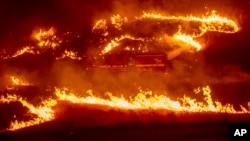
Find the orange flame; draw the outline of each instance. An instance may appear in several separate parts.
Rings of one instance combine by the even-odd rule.
[[[118,13],[117,15],[113,15],[111,18],[111,22],[115,27],[116,29],[121,30],[122,30],[122,27],[124,24],[125,23],[129,20],[128,19],[127,17],[122,18]]]
[[[37,55],[42,53],[48,49],[53,49],[53,50],[58,49],[60,48],[58,48],[63,41],[63,40],[55,35],[55,31],[54,27],[51,27],[48,31],[40,29],[41,30],[37,33],[34,33],[33,37],[38,41],[38,47],[36,46],[26,46],[18,50],[12,55],[1,56],[1,58],[5,60],[6,59],[17,58],[15,57],[21,56],[27,53]],[[70,51],[68,50],[64,50],[64,51],[61,55],[61,57],[56,57],[56,59],[69,58],[75,60],[82,60],[82,57],[77,56],[77,52]],[[66,33],[69,34],[69,32]],[[4,53],[6,54],[5,51]]]
[[[50,29],[46,31],[46,30],[39,29],[41,30],[35,35],[35,39],[36,38],[38,42],[38,46],[42,48],[50,48],[54,49],[59,46],[62,42],[62,40],[58,38],[55,34],[55,30],[52,26]]]
[[[101,19],[97,21],[92,29],[92,31],[100,29],[107,30],[107,24],[106,26],[107,22],[105,19]]]
[[[195,38],[200,37],[201,37],[206,33],[210,31],[226,33],[234,33],[239,31],[240,29],[236,23],[236,22],[228,18],[217,15],[216,11],[212,11],[210,15],[201,17],[189,16],[166,16],[162,14],[148,13],[144,12],[142,16],[138,17],[137,17],[133,20],[129,21],[127,17],[122,18],[119,14],[111,16],[111,22],[115,27],[116,29],[121,30],[122,30],[122,28],[125,23],[134,22],[134,20],[141,20],[147,19],[154,20],[164,20],[169,21],[184,22],[191,22],[198,23],[198,29],[194,31],[196,32],[194,33],[184,33],[180,30],[176,33],[173,36],[173,38],[180,41],[185,43],[184,46],[186,49],[186,45],[196,49],[198,51],[199,51],[204,48],[199,42],[195,40]],[[122,36],[126,36],[127,35],[121,35],[121,37],[112,38],[103,48],[102,53],[103,54],[107,53],[120,45],[119,42],[123,39]],[[107,32],[107,20],[102,19],[97,22],[94,27],[93,30],[97,29],[101,29]],[[152,38],[150,41],[155,39]],[[180,25],[180,29],[182,28]],[[104,35],[107,36],[108,34]],[[142,41],[144,41],[143,38]],[[162,38],[161,36],[160,39]]]
[[[8,55],[4,57],[0,57],[5,60],[6,59],[15,58],[22,55],[27,53],[30,54],[39,54],[40,52],[39,51],[35,51],[34,48],[35,47],[30,46],[26,46],[22,48],[21,49],[16,51],[12,56]]]
[[[15,76],[10,76],[10,78],[12,82],[13,85],[26,86],[32,85],[31,84],[24,80],[19,77]]]
[[[236,111],[233,107],[233,105],[227,104],[228,105],[223,105],[218,101],[213,101],[211,95],[211,90],[209,86],[204,86],[202,90],[204,97],[204,101],[206,102],[197,102],[196,99],[193,99],[189,97],[185,96],[179,101],[172,100],[166,96],[164,95],[153,95],[153,91],[140,91],[134,98],[130,98],[130,100],[127,100],[123,97],[118,97],[114,96],[110,93],[107,93],[110,99],[105,99],[98,97],[94,96],[93,92],[90,90],[86,93],[90,96],[84,97],[77,97],[74,93],[70,92],[68,92],[68,89],[56,89],[56,96],[61,100],[69,101],[73,103],[81,103],[96,104],[105,105],[117,108],[128,109],[162,109],[178,111],[199,112],[206,112],[239,113],[249,113],[249,111],[248,110]]]
[[[148,13],[144,13],[139,19],[149,18],[150,19],[170,20],[174,21],[197,22],[201,23],[202,26],[200,27],[202,30],[202,32],[196,36],[201,36],[208,31],[213,31],[227,33],[234,33],[239,31],[239,27],[238,26],[234,21],[229,19],[225,17],[222,17],[216,14],[216,11],[212,11],[210,16],[204,16],[200,18],[199,17],[189,16],[183,17],[185,16],[165,16],[161,14]]]
[[[211,94],[211,90],[209,86],[206,86],[202,88],[195,89],[195,93],[199,93],[202,92],[204,96],[204,101],[200,101],[200,102],[195,99],[185,96],[179,100],[173,100],[165,95],[157,95],[150,91],[144,91],[140,90],[140,91],[133,99],[131,96],[129,100],[124,98],[123,96],[119,97],[114,96],[110,93],[106,93],[109,97],[109,99],[105,99],[100,97],[95,96],[92,90],[89,90],[85,93],[88,95],[84,97],[78,96],[74,93],[69,91],[69,89],[65,88],[60,89],[56,88],[55,91],[56,98],[52,99],[44,100],[40,106],[35,106],[23,99],[23,98],[16,95],[7,95],[7,97],[1,96],[0,101],[2,103],[7,103],[15,101],[19,101],[21,104],[29,109],[30,113],[37,115],[37,117],[29,121],[16,121],[12,122],[10,126],[7,130],[16,130],[45,122],[55,119],[55,112],[53,109],[57,104],[59,100],[67,101],[72,103],[79,104],[96,104],[109,106],[118,109],[128,109],[132,110],[149,109],[154,110],[161,109],[172,110],[178,112],[209,112],[224,113],[237,114],[250,113],[250,110],[242,106],[241,107],[242,111],[236,111],[231,104],[222,105],[219,101],[213,101]]]
[[[82,58],[80,57],[78,57],[77,53],[72,51],[65,50],[61,57],[57,57],[56,59],[71,58],[69,59],[78,60],[82,60]]]
[[[125,39],[135,40],[144,41],[144,39],[142,38],[137,38],[127,34],[123,35],[122,36],[118,38],[118,37],[111,40],[104,48],[102,52],[102,54],[105,54],[109,52],[115,48],[119,46],[119,42]]]
[[[175,39],[183,42],[187,44],[187,45],[191,45],[190,46],[195,48],[197,51],[201,50],[202,47],[200,43],[194,40],[192,36],[183,34],[180,32],[176,33],[173,37]]]
[[[54,112],[51,107],[55,105],[56,105],[56,100],[51,99],[43,101],[41,106],[36,107],[30,103],[23,99],[23,98],[16,95],[9,95],[8,93],[7,97],[1,96],[0,101],[0,102],[5,103],[16,102],[16,101],[20,102],[23,106],[28,108],[30,113],[34,114],[38,117],[29,121],[20,121],[22,122],[17,121],[11,122],[11,124],[9,128],[6,130],[15,130],[38,124],[48,121],[53,120],[54,118]]]

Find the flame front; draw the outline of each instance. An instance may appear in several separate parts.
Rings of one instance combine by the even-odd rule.
[[[112,93],[105,93],[109,96],[109,100],[101,97],[95,96],[93,91],[91,90],[86,91],[86,96],[77,96],[77,94],[72,92],[66,88],[55,88],[55,94],[56,98],[52,99],[44,100],[39,106],[35,106],[25,100],[21,97],[16,95],[12,95],[8,94],[6,97],[2,96],[0,98],[0,103],[8,103],[16,101],[20,102],[24,106],[28,108],[30,113],[34,114],[38,117],[28,121],[13,121],[10,126],[7,130],[16,130],[50,121],[55,119],[55,112],[53,107],[57,106],[58,101],[65,101],[76,104],[92,104],[103,105],[122,110],[126,109],[133,110],[149,109],[154,110],[161,109],[170,110],[178,112],[209,112],[224,113],[237,114],[250,113],[250,110],[242,106],[241,107],[242,111],[236,111],[231,104],[222,105],[219,101],[213,101],[211,94],[211,90],[209,86],[204,86],[206,87],[198,88],[199,91],[195,91],[196,94],[202,92],[204,96],[204,101],[197,101],[196,99],[185,96],[177,100],[173,100],[165,95],[161,94],[162,95],[155,94],[151,91],[141,91],[134,97],[130,97],[130,99],[127,99],[122,96],[121,97],[113,96]]]
[[[203,50],[204,46],[195,39],[201,37],[206,33],[210,31],[216,32],[227,33],[237,33],[240,29],[236,23],[236,22],[228,18],[217,15],[216,11],[212,11],[210,15],[201,17],[189,16],[166,16],[160,13],[150,13],[144,12],[141,16],[137,17],[137,16],[133,19],[128,19],[127,17],[123,17],[118,14],[111,17],[111,23],[114,27],[120,31],[130,28],[129,24],[132,24],[138,21],[142,21],[146,20],[155,21],[156,23],[160,21],[167,21],[171,23],[176,23],[180,27],[178,31],[171,37],[176,40],[185,43],[182,47],[187,48],[184,46],[190,46],[191,51],[193,48],[197,51]],[[120,45],[120,42],[124,40],[123,36],[129,36],[135,38],[141,38],[128,33],[120,35],[122,37],[117,36],[114,38],[110,34],[108,28],[108,23],[106,19],[98,20],[92,30],[98,32],[102,31],[102,35],[106,38],[105,41],[108,40],[106,44],[103,48],[101,55],[109,52]],[[192,31],[181,31],[183,22],[185,24],[190,24],[199,25]],[[163,38],[162,36],[158,37],[152,37],[148,39],[143,38],[142,42],[143,41],[157,41]],[[110,35],[112,39],[106,37]]]
[[[41,29],[38,31],[34,31],[33,35],[32,36],[34,40],[35,40],[37,44],[32,46],[25,46],[18,50],[12,55],[1,56],[1,58],[5,60],[18,57],[23,55],[26,54],[38,55],[43,53],[51,49],[55,51],[56,50],[60,50],[60,46],[63,42],[63,38],[56,35],[56,31],[54,27],[52,27],[47,30]],[[61,55],[55,58],[58,60],[59,59],[69,58],[75,60],[82,60],[82,57],[79,57],[77,53],[73,51],[65,49]],[[63,35],[66,35],[70,33],[71,32],[68,32]]]
[[[109,52],[116,47],[120,46],[119,45],[119,42],[125,39],[135,40],[139,41],[137,40],[141,41],[145,41],[144,40],[143,38],[136,38],[130,35],[122,35],[121,37],[117,38],[114,39],[109,42],[111,43],[108,43],[105,47],[102,52],[102,54],[108,53]]]
[[[39,124],[44,122],[49,121],[54,119],[54,112],[51,107],[55,105],[56,105],[56,100],[51,99],[43,101],[41,105],[37,107],[36,107],[21,97],[16,95],[12,95],[8,94],[7,97],[1,96],[0,101],[2,102],[0,103],[5,103],[16,102],[16,101],[20,102],[23,106],[28,108],[30,113],[35,115],[38,117],[28,121],[15,121],[11,122],[11,124],[8,130],[15,130],[23,128],[30,126]]]
[[[78,56],[76,52],[65,50],[61,57],[57,57],[56,59],[69,58],[73,60],[82,60],[82,58]]]

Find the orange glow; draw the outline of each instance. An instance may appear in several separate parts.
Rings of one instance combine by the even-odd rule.
[[[40,29],[40,30],[35,36],[35,37],[38,42],[38,46],[42,48],[50,48],[54,49],[59,46],[62,42],[62,40],[58,38],[55,34],[55,30],[52,26],[50,29],[46,31],[47,30],[44,30]]]
[[[108,53],[109,52],[115,48],[119,46],[119,42],[125,39],[135,40],[144,41],[144,39],[142,38],[136,38],[130,35],[126,34],[124,35],[122,35],[122,36],[118,38],[118,37],[113,39],[106,45],[102,51],[102,54]]]
[[[39,51],[35,51],[34,48],[35,47],[30,46],[26,46],[22,48],[21,49],[16,51],[12,56],[8,55],[9,56],[2,57],[2,59],[6,59],[15,58],[22,55],[27,53],[30,54],[39,54]]]
[[[129,20],[128,19],[127,17],[122,18],[118,13],[117,15],[113,15],[111,18],[111,22],[114,26],[116,29],[121,30],[122,30],[122,27],[124,24],[125,23]]]
[[[49,49],[53,49],[54,50],[59,49],[57,50],[61,49],[59,48],[63,40],[56,36],[54,27],[51,27],[48,31],[40,29],[41,30],[37,33],[33,33],[33,37],[38,41],[38,46],[25,46],[18,50],[12,55],[1,56],[1,58],[5,60],[8,59],[15,58],[21,56],[25,54],[32,54],[36,55],[41,54]],[[75,52],[68,50],[64,50],[60,57],[56,57],[56,59],[69,58],[75,60],[82,60],[82,57],[77,56],[77,52]]]
[[[108,98],[105,98],[95,95],[94,90],[89,90],[85,93],[81,95],[73,92],[67,88],[55,88],[54,98],[44,100],[37,106],[29,102],[22,97],[15,94],[8,94],[0,97],[0,103],[20,102],[23,106],[28,108],[29,112],[28,114],[32,114],[36,116],[28,121],[12,121],[10,126],[7,130],[16,130],[35,125],[54,120],[56,113],[55,108],[60,101],[66,101],[75,104],[85,104],[102,105],[121,110],[127,109],[136,111],[137,110],[147,109],[152,111],[158,109],[169,110],[177,112],[210,112],[221,113],[240,114],[245,113],[250,114],[250,101],[247,108],[240,105],[241,109],[240,111],[235,110],[232,104],[223,105],[220,101],[212,100],[211,90],[209,86],[206,86],[195,89],[194,88],[194,93],[203,95],[203,100],[199,102],[196,98],[192,98],[184,95],[183,97],[176,100],[171,99],[165,94],[159,94],[152,91],[144,91],[140,90],[135,97],[126,98],[122,96],[114,96],[114,94],[107,92]],[[121,45],[123,41],[127,39],[135,41],[147,42],[152,41],[158,41],[165,39],[171,38],[171,41],[180,43],[181,48],[199,51],[205,47],[200,43],[194,39],[201,37],[207,32],[211,31],[227,33],[234,33],[240,30],[234,21],[224,17],[218,16],[214,11],[212,15],[204,17],[186,16],[164,16],[163,14],[145,13],[141,17],[136,17],[131,21],[126,17],[122,17],[118,14],[111,17],[110,20],[115,29],[120,32],[125,24],[139,20],[148,19],[188,22],[199,22],[199,28],[196,33],[187,33],[181,30],[182,27],[172,35],[165,35],[168,37],[161,36],[162,34],[156,37],[144,38],[136,36],[126,32],[122,34],[118,34],[109,38],[107,36],[109,35],[106,19],[101,19],[97,21],[92,29],[93,33],[102,30],[104,36],[108,38],[104,39],[105,43],[101,51],[100,55],[102,55],[110,52]],[[34,54],[38,54],[46,49],[57,49],[63,41],[56,34],[55,28],[52,27],[48,30],[41,30],[35,34],[35,38],[38,42],[38,48],[27,46],[19,50],[11,56],[5,57],[6,58],[13,58],[27,53]],[[69,58],[75,60],[82,60],[83,58],[78,56],[77,52],[68,50],[64,50],[63,54],[55,59]],[[15,76],[10,76],[10,78],[12,85],[25,86],[33,85],[22,78]],[[125,49],[133,51],[135,47],[126,46]]]
[[[182,34],[179,32],[177,33],[172,37],[175,39],[183,42],[190,46],[195,48],[197,51],[201,50],[202,46],[201,48],[201,44],[194,40],[192,36],[188,35]]]
[[[152,20],[159,21],[159,20],[164,21],[168,21],[176,23],[194,23],[197,25],[196,30],[193,30],[194,33],[186,32],[179,30],[182,29],[181,25],[179,25],[180,29],[171,37],[175,39],[176,40],[186,44],[181,44],[181,47],[188,49],[196,49],[196,51],[201,51],[204,47],[204,45],[195,40],[196,38],[201,37],[206,33],[210,31],[216,32],[229,33],[235,33],[239,31],[240,29],[236,22],[228,18],[220,16],[215,12],[217,11],[212,11],[210,15],[205,16],[201,17],[189,16],[167,16],[163,14],[159,13],[149,13],[145,12],[140,16],[129,20],[127,17],[122,17],[118,14],[111,16],[111,23],[115,28],[119,30],[123,30],[123,26],[126,24],[132,23],[136,21],[146,20],[148,19],[152,21]],[[114,38],[108,38],[104,40],[107,41],[107,44],[103,46],[102,54],[103,54],[107,53],[120,45],[120,41],[122,41],[124,36],[127,36],[127,34],[122,34],[121,37],[117,36]],[[108,20],[102,19],[98,21],[97,21],[93,29],[94,30],[98,29],[102,29],[103,31],[108,32],[107,21]],[[147,41],[157,41],[163,38],[164,37],[159,37],[159,39],[154,37],[147,39]],[[146,41],[143,37],[141,41]],[[126,49],[131,51],[131,49],[127,47]],[[106,37],[109,34],[105,34]],[[132,36],[134,35],[130,35],[128,36]],[[133,40],[135,39],[134,37]]]
[[[7,97],[1,96],[0,101],[2,103],[7,103],[17,101],[21,103],[24,106],[28,108],[30,113],[35,114],[37,117],[29,121],[17,121],[11,122],[10,127],[6,130],[16,130],[45,122],[50,121],[56,118],[54,112],[53,108],[57,105],[58,101],[65,101],[76,104],[93,104],[104,105],[118,109],[122,110],[127,109],[133,110],[148,109],[154,110],[161,109],[170,110],[178,112],[209,112],[224,113],[237,114],[250,113],[250,110],[242,106],[241,107],[242,111],[236,111],[231,104],[222,105],[219,101],[213,101],[211,94],[211,90],[209,86],[203,86],[205,87],[195,89],[194,92],[198,94],[202,93],[204,97],[203,101],[197,101],[197,99],[192,98],[185,96],[183,98],[179,98],[179,100],[173,100],[165,95],[161,94],[155,94],[151,91],[140,91],[135,97],[131,97],[127,99],[122,96],[121,97],[113,96],[112,93],[105,93],[110,97],[107,99],[95,96],[93,91],[91,90],[86,91],[86,96],[77,96],[77,94],[72,92],[66,88],[55,88],[55,92],[56,98],[52,99],[44,100],[39,106],[35,106],[25,100],[21,97],[16,95],[12,95],[8,94]]]
[[[213,101],[212,97],[211,96],[211,90],[209,86],[206,86],[202,88],[202,92],[204,96],[204,100],[203,102],[199,102],[195,99],[185,96],[182,98],[180,98],[180,101],[175,100],[171,100],[171,99],[164,95],[157,95],[152,93],[154,92],[150,91],[140,91],[135,97],[128,100],[123,97],[118,97],[114,96],[110,93],[106,93],[109,97],[111,99],[105,99],[98,97],[94,96],[93,92],[91,90],[87,91],[88,96],[84,97],[79,97],[65,88],[63,89],[56,89],[56,94],[60,101],[61,100],[69,101],[73,103],[80,103],[97,104],[110,106],[115,108],[128,109],[164,109],[168,110],[181,111],[186,112],[184,111],[193,112],[205,112],[238,113],[250,113],[248,110],[236,111],[233,107],[233,105],[227,104],[228,105],[223,105],[218,101]]]
[[[57,57],[56,59],[71,58],[69,59],[76,60],[82,60],[82,58],[80,57],[78,57],[77,53],[72,51],[65,50],[61,57]]]
[[[36,54],[34,50],[33,51],[33,47],[32,47],[27,46],[17,51],[12,57],[14,58],[18,56],[22,55],[26,53],[32,54]]]
[[[93,30],[91,31],[100,29],[107,30],[107,24],[106,26],[107,22],[105,19],[101,19],[97,21],[92,29]]]
[[[54,118],[54,112],[51,107],[57,104],[56,100],[51,99],[47,100],[44,101],[40,106],[36,107],[21,97],[16,95],[12,95],[8,94],[7,97],[1,96],[0,98],[0,102],[3,103],[17,102],[17,101],[21,103],[23,106],[28,108],[30,113],[33,114],[35,114],[37,117],[29,121],[17,121],[11,122],[11,124],[9,128],[6,130],[15,130],[38,124],[48,121],[53,120]]]
[[[103,34],[101,35],[106,36],[110,35],[108,34],[110,33],[106,30],[108,29],[107,24],[107,20],[103,19],[99,19],[101,20],[98,20],[95,24],[92,29],[92,33],[93,31],[97,31],[102,30],[103,32]]]
[[[13,85],[26,86],[32,85],[31,84],[24,80],[19,77],[14,76],[10,76],[11,81]]]
[[[227,33],[234,33],[239,31],[239,27],[237,25],[234,21],[229,19],[225,17],[222,17],[216,14],[216,11],[212,11],[211,14],[212,15],[200,17],[190,16],[165,16],[161,14],[148,13],[144,13],[139,19],[156,19],[165,20],[176,21],[193,22],[197,22],[201,23],[201,27],[200,27],[202,32],[195,36],[201,36],[208,31],[213,31]]]

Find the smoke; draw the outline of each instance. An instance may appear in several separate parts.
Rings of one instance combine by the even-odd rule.
[[[192,93],[193,89],[200,86],[209,85],[219,83],[231,83],[239,81],[249,81],[249,75],[242,71],[240,67],[234,65],[220,64],[222,66],[214,66],[206,61],[206,57],[214,57],[201,52],[196,54],[184,52],[181,48],[168,52],[168,56],[171,61],[173,68],[168,71],[167,74],[163,73],[155,72],[140,73],[136,72],[116,73],[96,69],[92,70],[86,70],[86,66],[82,65],[86,59],[81,62],[67,61],[57,61],[54,59],[48,59],[46,55],[36,60],[29,59],[35,56],[28,56],[26,61],[18,58],[16,62],[9,63],[1,62],[1,76],[2,80],[6,79],[5,76],[9,74],[15,75],[23,77],[28,81],[36,85],[49,85],[61,87],[68,87],[80,92],[90,89],[95,90],[100,96],[104,96],[107,91],[111,92],[115,95],[123,95],[127,97],[131,96],[141,90],[151,90],[157,93],[163,94],[167,94],[171,96],[182,96],[186,94]],[[68,0],[58,1],[57,0],[42,2],[39,4],[30,3],[24,13],[20,12],[19,17],[14,16],[16,12],[26,8],[23,3],[20,8],[16,3],[14,8],[12,9],[13,13],[5,8],[6,18],[9,13],[11,17],[5,21],[3,27],[7,27],[1,36],[4,37],[3,42],[5,43],[4,47],[8,46],[12,51],[24,44],[23,38],[29,36],[33,29],[42,26],[48,26],[55,25],[59,31],[74,31],[79,32],[82,37],[82,44],[76,46],[72,45],[71,48],[89,48],[91,52],[95,52],[91,30],[95,22],[101,18],[108,18],[116,13],[129,18],[137,15],[141,15],[143,11],[162,12],[169,15],[201,15],[212,10],[215,10],[222,15],[229,15],[233,17],[237,14],[237,10],[232,10],[232,2],[229,0],[219,1],[213,0],[213,1],[187,0],[167,1],[141,0],[115,1],[100,0],[92,1]],[[148,24],[142,24],[141,29],[136,26],[130,29],[139,29],[130,31],[137,36],[142,31],[144,34],[155,33]],[[170,27],[161,27],[156,31],[166,31],[169,35],[178,29],[178,25]],[[168,39],[167,46],[175,47],[178,43],[174,43]],[[7,82],[2,81],[3,87]],[[11,23],[8,27],[7,22]]]

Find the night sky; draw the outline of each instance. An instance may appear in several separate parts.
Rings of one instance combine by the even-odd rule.
[[[238,1],[232,0],[209,0],[205,1],[197,0],[185,0],[167,1],[161,0],[157,1],[151,0],[127,0],[126,2],[122,0],[119,1],[113,0],[39,0],[2,0],[0,3],[0,15],[1,19],[0,26],[0,49],[19,47],[21,43],[27,39],[35,28],[45,27],[46,28],[53,26],[57,27],[57,29],[63,33],[67,31],[78,32],[82,37],[83,43],[91,37],[91,27],[97,19],[118,13],[130,15],[147,10],[155,10],[166,11],[170,14],[174,13],[181,14],[190,14],[204,13],[207,11],[214,9],[220,13],[221,15],[230,16],[237,20],[241,27],[241,31],[235,34],[229,34],[225,35],[209,33],[209,44],[206,50],[203,51],[208,62],[214,64],[231,64],[240,66],[243,70],[250,71],[250,65],[249,61],[250,51],[250,4],[249,0],[242,0]]]

